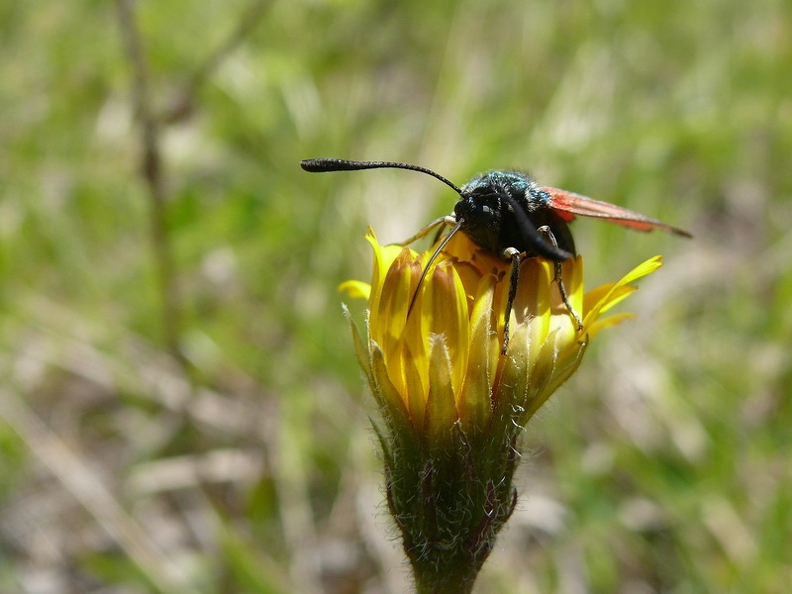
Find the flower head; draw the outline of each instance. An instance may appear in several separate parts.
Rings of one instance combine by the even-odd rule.
[[[401,246],[380,246],[371,230],[366,236],[374,251],[374,273],[370,284],[352,280],[341,286],[351,293],[368,299],[367,341],[352,324],[356,353],[381,412],[384,425],[374,424],[384,454],[389,508],[403,537],[404,549],[413,567],[418,593],[469,592],[476,575],[494,545],[496,535],[513,511],[517,496],[511,481],[519,457],[517,436],[530,417],[577,368],[588,343],[600,330],[623,320],[627,314],[604,316],[610,309],[636,289],[628,284],[660,267],[660,257],[646,261],[617,282],[584,293],[582,257],[562,263],[561,274],[570,306],[582,320],[582,329],[563,300],[556,279],[555,263],[536,257],[525,259],[520,266],[519,282],[509,322],[510,340],[503,354],[505,315],[509,295],[510,265],[457,232],[427,270],[434,249],[419,253]]]
[[[504,337],[504,318],[509,286],[509,264],[475,244],[460,232],[446,245],[419,286],[419,281],[433,250],[419,253],[402,246],[380,246],[371,230],[366,237],[374,250],[374,271],[371,285],[352,280],[341,287],[369,300],[368,343],[356,336],[357,355],[388,424],[397,427],[408,423],[416,434],[433,441],[447,438],[457,421],[465,432],[490,432],[507,423],[521,428],[558,387],[577,369],[588,342],[602,329],[625,320],[629,313],[604,317],[605,313],[635,290],[629,283],[657,269],[661,265],[659,256],[646,261],[616,283],[605,285],[584,294],[582,256],[562,263],[562,276],[570,304],[584,322],[581,330],[563,302],[555,277],[554,263],[539,257],[524,259],[510,322],[510,340],[507,355],[500,355]]]

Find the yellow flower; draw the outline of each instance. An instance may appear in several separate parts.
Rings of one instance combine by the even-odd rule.
[[[616,283],[601,286],[584,295],[582,257],[564,262],[562,276],[571,306],[584,322],[581,330],[564,304],[554,278],[554,263],[538,257],[528,258],[521,265],[519,285],[510,320],[510,340],[506,355],[501,354],[504,337],[504,319],[509,287],[509,264],[476,245],[464,233],[457,233],[438,256],[419,288],[419,280],[434,249],[419,253],[402,246],[380,246],[371,230],[366,236],[374,251],[374,270],[371,284],[351,280],[341,286],[352,295],[368,298],[368,341],[364,341],[352,324],[358,358],[391,432],[408,431],[418,438],[434,442],[449,440],[457,425],[467,435],[515,433],[577,368],[588,343],[601,329],[619,323],[630,314],[602,316],[636,289],[629,283],[656,270],[661,264],[659,256],[644,262]]]
[[[582,329],[565,304],[555,278],[555,263],[534,256],[521,262],[518,288],[509,321],[509,343],[504,355],[504,317],[509,296],[510,264],[474,244],[464,233],[456,233],[426,271],[435,248],[419,253],[401,246],[380,246],[371,230],[366,237],[374,250],[374,270],[371,284],[352,280],[341,286],[351,294],[368,299],[367,341],[352,322],[356,353],[381,412],[384,425],[373,423],[384,457],[388,506],[402,535],[404,550],[412,564],[418,592],[470,591],[475,576],[492,549],[497,534],[511,515],[518,497],[511,480],[519,458],[518,439],[522,427],[559,386],[577,369],[589,341],[602,329],[621,321],[630,314],[604,315],[636,289],[630,283],[660,267],[659,256],[646,261],[617,282],[584,293],[582,257],[563,262],[561,274],[570,306],[582,321]]]

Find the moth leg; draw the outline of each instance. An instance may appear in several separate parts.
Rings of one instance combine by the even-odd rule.
[[[509,342],[509,331],[510,317],[515,299],[519,282],[520,265],[522,258],[522,254],[515,248],[511,247],[504,250],[503,255],[504,259],[509,259],[511,262],[509,280],[509,290],[504,322],[504,339],[501,354],[506,356]]]
[[[554,261],[554,277],[553,281],[557,282],[562,300],[564,304],[576,323],[578,331],[582,330],[584,326],[578,313],[574,310],[569,302],[568,295],[562,277],[562,262]],[[542,226],[537,229],[542,235],[546,236],[553,246],[557,248],[557,242],[552,232],[548,226]]]
[[[453,226],[457,223],[456,219],[452,214],[447,216],[441,217],[431,222],[413,236],[397,244],[405,247],[406,246],[425,237],[435,229],[442,225]],[[437,232],[441,232],[439,228]]]
[[[522,240],[527,247],[526,251],[534,255],[539,255],[551,260],[558,261],[562,261],[572,257],[572,254],[565,250],[559,248],[555,240],[549,243],[542,238],[543,233],[536,228],[526,212],[524,207],[513,197],[507,193],[502,196],[505,202],[511,209],[514,215],[514,220]]]

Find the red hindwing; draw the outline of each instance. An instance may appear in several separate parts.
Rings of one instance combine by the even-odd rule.
[[[551,187],[541,188],[551,197],[550,207],[566,221],[571,221],[576,215],[604,219],[635,230],[647,232],[656,228],[687,237],[693,237],[690,233],[682,229],[668,225],[657,220],[606,202],[595,200],[581,195]]]

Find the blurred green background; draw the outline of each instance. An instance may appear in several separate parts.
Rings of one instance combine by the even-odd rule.
[[[370,255],[362,234],[370,223],[383,241],[399,241],[452,208],[456,196],[433,179],[401,170],[307,175],[297,163],[318,156],[402,160],[427,166],[460,183],[488,168],[526,168],[543,182],[616,203],[693,231],[692,242],[659,233],[644,235],[586,219],[573,227],[591,286],[614,280],[647,257],[663,252],[667,263],[623,307],[639,317],[598,337],[577,374],[527,427],[518,509],[479,579],[477,593],[782,593],[792,591],[792,307],[792,167],[792,4],[785,0],[532,2],[297,0],[265,1],[5,1],[0,13],[0,591],[30,593],[214,593],[399,594],[410,587],[395,534],[383,508],[382,475],[367,415],[374,411],[357,369],[336,286],[343,280],[369,276]]]

